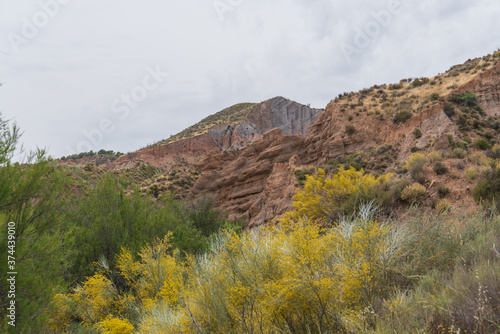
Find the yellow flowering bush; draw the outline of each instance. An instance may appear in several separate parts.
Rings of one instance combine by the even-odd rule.
[[[318,332],[345,333],[347,328],[362,327],[368,318],[366,310],[370,309],[378,297],[387,293],[387,272],[394,267],[399,255],[404,235],[401,231],[375,220],[373,206],[362,206],[358,215],[353,220],[342,220],[332,229],[308,220],[283,222],[280,226],[272,226],[240,235],[233,232],[223,233],[213,240],[211,251],[196,258],[183,259],[171,252],[168,237],[143,248],[135,261],[130,251],[123,249],[117,259],[117,266],[128,287],[120,292],[112,281],[101,272],[89,278],[70,294],[57,296],[61,312],[52,316],[54,324],[59,324],[62,330],[69,319],[64,317],[64,312],[70,313],[70,308],[61,307],[73,299],[80,307],[70,316],[83,319],[87,325],[104,333],[219,333],[271,333]],[[136,318],[129,311],[131,303],[141,312]]]
[[[357,170],[351,167],[347,170],[341,169],[331,177],[327,177],[324,170],[318,169],[317,175],[307,176],[303,190],[299,190],[294,197],[293,205],[295,210],[288,213],[285,217],[285,221],[296,221],[304,217],[314,222],[330,224],[344,215],[354,213],[361,204],[374,200],[383,205],[389,196],[383,188],[383,185],[391,178],[392,174],[386,174],[377,177],[371,174],[366,173],[362,170]]]
[[[202,332],[223,333],[256,333],[331,332],[340,333],[345,332],[348,325],[344,320],[353,314],[361,314],[374,301],[375,297],[384,293],[385,273],[392,266],[399,253],[403,234],[375,220],[368,209],[364,214],[353,220],[340,222],[337,227],[328,229],[307,221],[284,223],[280,226],[241,235],[226,233],[215,240],[211,253],[200,257],[192,265],[183,292],[183,302],[176,306],[167,303],[157,304],[145,314],[141,321],[140,327],[142,333],[198,333]]]
[[[419,183],[412,183],[414,184],[408,186],[404,188],[401,194],[401,199],[405,201],[407,201],[411,203],[418,203],[422,197],[426,192],[426,190],[425,186],[424,186]]]

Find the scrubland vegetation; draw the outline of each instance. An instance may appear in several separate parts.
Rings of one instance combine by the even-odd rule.
[[[294,209],[278,220],[251,231],[243,231],[245,219],[230,220],[223,213],[213,209],[209,199],[193,203],[181,200],[201,172],[188,166],[166,173],[147,166],[118,172],[107,172],[92,164],[71,167],[48,158],[43,151],[31,153],[21,164],[11,161],[20,136],[16,126],[0,120],[0,246],[7,254],[7,222],[16,222],[16,329],[3,322],[2,330],[14,333],[427,333],[500,333],[500,151],[497,121],[483,118],[475,94],[463,93],[444,101],[444,110],[459,126],[462,132],[459,139],[449,135],[449,150],[436,152],[431,146],[415,150],[403,161],[397,161],[397,150],[391,145],[375,147],[330,161],[321,166],[303,166],[295,170],[298,190],[293,202]],[[423,99],[430,86],[444,86],[468,71],[482,72],[496,60],[488,58],[451,70],[436,83],[423,78],[385,87],[376,87],[360,95],[374,94],[373,104],[385,102],[383,118],[398,109],[393,122],[404,122],[427,104],[442,99],[439,94]],[[466,181],[477,207],[461,208],[453,202],[454,188],[444,180]],[[0,312],[4,320],[7,304],[7,261],[0,261]],[[251,106],[244,104],[214,115],[216,122],[229,121],[245,116]],[[415,105],[403,110],[403,93],[415,90]],[[174,140],[197,133],[214,120],[207,120]],[[364,112],[362,98],[352,109]],[[356,135],[356,127],[345,127],[347,135]],[[411,136],[418,140],[423,133],[416,131]],[[351,101],[351,94],[338,97]],[[117,157],[114,152],[100,152]]]
[[[415,201],[396,219],[385,213],[384,206],[394,206],[395,187],[405,187],[399,196],[404,197],[405,189],[426,188],[418,182],[405,186],[398,183],[391,174],[375,176],[353,168],[346,170],[341,167],[329,176],[321,169],[315,174],[306,176],[303,189],[294,197],[295,210],[286,215],[279,224],[273,224],[242,234],[228,228],[212,236],[209,248],[204,252],[183,251],[175,243],[174,234],[167,232],[163,238],[153,238],[139,250],[124,246],[116,253],[113,266],[104,256],[98,259],[93,273],[78,283],[66,293],[55,294],[49,307],[48,327],[58,332],[87,333],[411,333],[495,333],[500,331],[500,254],[497,248],[500,241],[500,217],[493,202],[486,195],[484,208],[470,214],[446,206],[422,213]],[[439,159],[434,154],[428,159],[423,155],[412,155],[407,161],[407,167],[418,166]],[[489,188],[484,191],[495,198],[494,191]],[[492,177],[493,168],[481,180]],[[476,189],[485,188],[479,184]]]
[[[151,236],[144,244],[134,244],[134,237],[113,251],[114,257],[98,256],[106,253],[102,248],[93,253],[96,263],[90,272],[66,291],[54,295],[48,309],[47,327],[57,332],[92,333],[407,333],[494,333],[499,331],[500,254],[497,249],[500,239],[500,217],[497,210],[498,176],[496,148],[488,155],[465,146],[460,152],[452,150],[457,160],[478,169],[473,194],[483,208],[471,214],[454,208],[446,198],[450,190],[441,183],[437,188],[441,199],[432,211],[418,209],[428,190],[424,185],[430,173],[441,174],[436,164],[443,161],[443,155],[435,151],[413,153],[403,165],[408,177],[400,179],[393,174],[374,175],[355,168],[360,160],[350,159],[329,165],[327,170],[311,168],[295,171],[302,188],[294,198],[294,209],[279,222],[243,234],[229,227],[211,235],[209,246],[197,249],[183,248],[175,229],[180,223],[168,217],[159,218],[167,225],[158,238]],[[102,191],[113,183],[109,180],[95,191]],[[401,215],[393,215],[392,210],[402,210]]]
[[[443,215],[421,214],[416,207],[408,209],[403,222],[389,219],[382,221],[377,218],[375,205],[369,204],[360,206],[355,215],[338,219],[336,226],[326,227],[304,218],[242,234],[226,231],[214,238],[209,251],[201,255],[184,257],[172,246],[170,234],[147,245],[136,255],[124,247],[116,257],[117,275],[105,261],[100,261],[96,273],[79,284],[69,293],[56,295],[51,306],[50,326],[58,331],[120,333],[426,333],[496,333],[499,325],[500,257],[496,248],[500,240],[500,216],[480,211],[472,215],[453,213]]]

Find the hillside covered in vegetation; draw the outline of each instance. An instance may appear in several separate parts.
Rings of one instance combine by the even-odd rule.
[[[375,86],[356,93],[342,94],[321,111],[278,97],[256,105],[242,103],[210,117],[168,141],[128,155],[103,150],[55,160],[40,151],[29,154],[21,163],[12,160],[21,135],[16,125],[0,118],[0,247],[14,259],[1,262],[0,299],[3,330],[8,333],[376,333],[500,333],[500,59],[500,52],[470,61],[432,79],[406,79],[397,84]],[[243,119],[255,129],[267,129],[238,146],[235,124]],[[14,300],[16,328],[8,325],[10,300]],[[14,286],[8,279],[11,266],[17,270]],[[215,146],[221,123],[226,136]],[[239,132],[246,135],[241,122]]]

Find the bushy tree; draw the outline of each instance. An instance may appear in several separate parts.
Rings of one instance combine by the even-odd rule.
[[[6,304],[11,300],[7,298],[7,272],[18,272],[16,279],[16,327],[9,326],[4,322],[6,331],[19,332],[37,332],[43,322],[44,310],[54,290],[63,284],[64,271],[68,261],[65,251],[66,245],[64,241],[65,232],[61,227],[61,218],[58,210],[63,199],[59,194],[64,184],[59,168],[48,158],[42,149],[30,154],[21,162],[13,162],[12,159],[21,135],[17,126],[2,119],[0,114],[0,247],[5,255],[4,261],[0,261],[0,314],[5,321]],[[15,225],[14,239],[7,239],[9,221]],[[11,251],[9,255],[15,258],[15,266],[7,268],[7,250]]]

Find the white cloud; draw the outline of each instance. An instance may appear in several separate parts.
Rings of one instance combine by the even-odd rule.
[[[460,1],[402,0],[401,8],[360,53],[347,62],[340,48],[342,43],[354,43],[357,29],[365,29],[374,19],[373,14],[388,8],[390,1],[279,0],[273,1],[245,0],[224,14],[224,21],[220,20],[211,0],[162,1],[158,0],[135,1],[129,0],[71,0],[26,44],[20,45],[18,53],[8,56],[0,53],[0,110],[7,118],[15,118],[25,132],[23,139],[27,148],[47,147],[54,156],[67,155],[66,145],[75,145],[85,138],[81,131],[97,127],[102,118],[111,118],[116,126],[114,132],[104,135],[102,148],[130,151],[175,133],[206,116],[234,103],[260,101],[279,95],[318,107],[323,107],[340,92],[360,89],[377,83],[392,82],[411,76],[429,76],[444,71],[454,64],[491,52],[499,47],[500,33],[498,16],[500,4],[497,0]],[[124,120],[117,119],[111,109],[112,101],[141,83],[146,67],[158,65],[170,73],[168,78]],[[6,37],[9,31],[21,35],[24,17],[30,19],[41,9],[38,1],[0,0],[0,50],[13,53]]]

